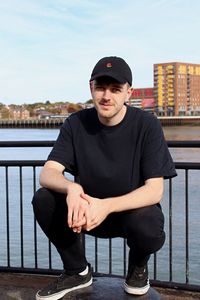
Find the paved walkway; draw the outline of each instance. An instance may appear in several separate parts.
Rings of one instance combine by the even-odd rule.
[[[148,294],[141,296],[131,296],[125,293],[123,287],[123,279],[110,277],[95,277],[93,285],[87,288],[77,291],[71,293],[62,298],[64,300],[131,300],[135,299],[142,300],[183,300],[200,299],[200,294],[184,293],[180,291],[173,291],[161,289],[157,289],[150,288]],[[28,275],[20,274],[0,273],[0,300],[34,300],[37,290],[55,279],[55,276],[48,276]]]

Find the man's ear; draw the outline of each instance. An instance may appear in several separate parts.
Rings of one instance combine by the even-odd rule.
[[[133,88],[131,87],[130,86],[128,90],[127,101],[130,100],[131,97],[133,93]]]
[[[93,81],[90,81],[89,83],[90,89],[91,94],[93,90]]]

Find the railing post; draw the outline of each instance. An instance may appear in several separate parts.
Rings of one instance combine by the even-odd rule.
[[[186,241],[185,247],[186,253],[186,277],[185,279],[187,284],[189,281],[189,212],[188,195],[188,171],[186,168],[185,173],[185,187],[186,185],[185,192],[185,223]]]

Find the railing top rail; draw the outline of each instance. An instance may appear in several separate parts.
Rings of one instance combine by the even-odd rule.
[[[168,140],[167,143],[168,147],[179,148],[196,148],[200,147],[200,140],[178,140],[176,141],[172,140]]]
[[[46,161],[47,160],[0,160],[0,167],[30,167],[28,166],[32,167],[36,167],[43,166]]]
[[[0,160],[0,167],[36,167],[43,166],[46,161],[47,160]],[[200,170],[200,162],[175,162],[175,167],[176,169],[193,170]]]
[[[12,148],[17,147],[52,147],[54,145],[55,141],[51,140],[47,140],[47,141],[42,140],[40,141],[0,141],[0,147]]]
[[[12,147],[51,147],[54,145],[55,141],[55,140],[43,140],[39,141],[0,141],[0,147],[4,147],[8,148]],[[168,147],[183,148],[200,148],[200,140],[181,140],[177,141],[171,140],[169,140],[167,141]]]

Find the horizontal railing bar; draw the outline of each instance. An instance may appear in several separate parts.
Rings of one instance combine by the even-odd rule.
[[[51,147],[54,145],[55,141],[56,140],[48,140],[46,141],[42,140],[40,141],[0,141],[0,147]],[[167,141],[168,147],[179,148],[196,148],[200,147],[200,140],[196,141],[186,140],[182,141],[184,140],[175,141],[173,140],[169,140]]]
[[[175,166],[176,169],[193,170],[199,170],[200,168],[200,162],[174,162]]]
[[[41,275],[60,275],[63,270],[61,269],[50,269],[34,268],[30,268],[22,267],[24,268],[18,267],[8,267],[0,266],[0,272],[4,272],[5,273],[9,272],[16,273],[36,274]]]
[[[1,160],[0,162],[0,166],[7,167],[5,166],[12,167],[17,167],[22,166],[26,167],[27,166],[43,166],[46,161],[47,160]],[[175,167],[176,169],[193,170],[199,170],[200,168],[200,162],[175,162]]]
[[[13,148],[16,147],[52,147],[54,145],[55,141],[0,141],[0,147]]]
[[[13,167],[19,167],[24,166],[24,167],[43,166],[46,161],[47,160],[1,160],[0,163],[0,168],[1,166],[6,167],[4,166]]]
[[[180,141],[168,140],[167,143],[168,147],[177,148],[196,148],[200,147],[200,140],[196,141],[197,140],[193,141],[187,140],[182,141],[184,140]]]
[[[200,286],[198,285],[186,283],[181,283],[170,281],[172,282],[168,281],[152,280],[150,280],[151,286],[159,287],[162,288],[166,288],[179,290],[184,291],[182,290],[193,292],[200,292]]]

